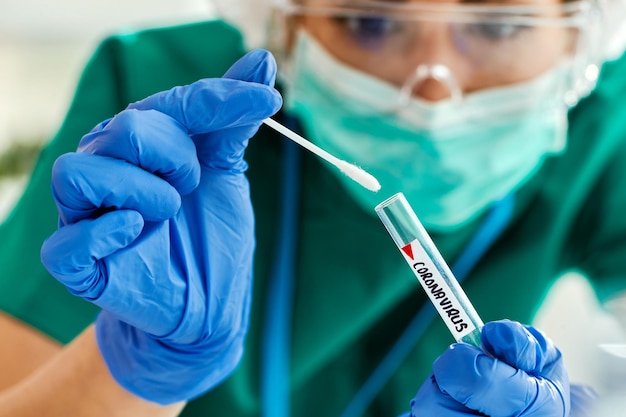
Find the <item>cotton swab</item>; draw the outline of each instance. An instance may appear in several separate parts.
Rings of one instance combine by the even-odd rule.
[[[370,191],[376,192],[380,190],[381,186],[376,178],[359,167],[353,164],[349,163],[334,156],[281,124],[270,118],[267,118],[262,121],[267,125],[308,150],[335,166],[343,173]]]

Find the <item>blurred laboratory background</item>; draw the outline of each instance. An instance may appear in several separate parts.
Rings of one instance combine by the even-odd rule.
[[[173,24],[204,19],[214,14],[210,0],[117,0],[97,1],[61,0],[56,1],[32,0],[1,0],[0,5],[0,218],[4,218],[18,197],[24,184],[26,175],[40,146],[56,131],[69,104],[76,81],[83,66],[98,42],[109,33],[152,26]]]
[[[38,150],[54,133],[59,126],[66,111],[81,69],[100,39],[112,32],[205,19],[215,15],[209,0],[98,0],[90,1],[68,0],[1,0],[0,5],[0,221],[7,216],[24,187]],[[599,344],[625,344],[626,338],[622,326],[597,303],[588,284],[577,275],[572,274],[562,278],[547,296],[545,305],[538,313],[534,324],[548,333],[562,349],[573,381],[588,383],[614,394],[616,387],[626,388],[626,360],[606,352]],[[625,302],[615,302],[613,310],[626,317]]]

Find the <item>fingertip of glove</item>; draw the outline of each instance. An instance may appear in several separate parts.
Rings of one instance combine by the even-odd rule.
[[[244,88],[238,89],[232,92],[228,106],[223,108],[224,112],[229,114],[232,119],[240,126],[248,124],[255,125],[260,125],[264,119],[273,115],[279,111],[282,106],[283,100],[281,95],[277,90],[272,87],[260,84],[250,83],[246,83]]]
[[[476,347],[465,343],[456,343],[449,346],[447,350],[442,353],[433,363],[433,373],[437,379],[438,375],[449,374],[452,369],[463,369],[464,367],[459,365],[467,362],[469,358],[474,358],[480,355],[484,355],[483,351]]]
[[[45,269],[49,271],[51,270],[51,265],[52,265],[50,261],[53,257],[51,249],[49,245],[49,243],[51,236],[48,236],[43,242],[41,247],[40,250],[40,260]]]
[[[519,322],[508,320],[499,320],[497,321],[489,322],[484,325],[481,335],[481,341],[486,349],[491,353],[497,353],[498,347],[504,345],[510,345],[514,343],[521,337],[526,338],[529,334]]]
[[[270,104],[272,109],[272,113],[271,115],[275,114],[282,107],[283,101],[282,95],[276,90],[272,89],[271,93],[271,97],[273,101]]]
[[[484,349],[498,359],[516,368],[529,372],[535,372],[543,366],[544,361],[542,347],[543,341],[536,338],[533,332],[520,323],[515,321],[507,320],[501,320],[485,324],[482,331],[482,341]]]
[[[245,55],[233,64],[226,72],[223,77],[237,80],[254,82],[263,84],[274,87],[277,70],[277,65],[273,56],[269,51],[262,49],[255,49]]]
[[[484,370],[490,368],[489,364],[492,360],[483,351],[476,347],[465,343],[457,343],[452,345],[435,360],[432,367],[433,373],[433,380],[438,388],[441,392],[448,395],[463,404],[472,396],[474,390],[482,390],[482,386],[488,382],[484,376]]]
[[[144,220],[140,213],[133,210],[115,210],[103,214],[95,219],[87,219],[61,228],[46,239],[43,243],[40,250],[40,258],[43,265],[49,273],[69,288],[77,295],[85,296],[86,291],[83,287],[87,278],[96,276],[96,261],[101,259],[132,243],[142,232],[144,225]]]
[[[160,222],[168,220],[174,217],[180,209],[182,202],[180,195],[175,191],[166,197],[168,198],[160,198],[158,202],[154,202],[159,206],[153,207],[154,211],[144,207],[137,208],[138,210],[142,210],[142,216],[145,221],[156,222]]]
[[[128,244],[133,241],[139,236],[143,229],[145,223],[144,219],[140,213],[134,210],[118,210],[118,215],[124,219],[119,223],[121,226],[127,233],[129,240],[126,244]]]
[[[80,161],[83,159],[91,157],[84,154],[73,152],[69,152],[59,156],[54,162],[53,164],[51,173],[52,177],[52,185],[54,186],[56,181],[65,181],[67,177],[72,177],[72,175],[78,170],[77,165],[80,166],[74,161]]]

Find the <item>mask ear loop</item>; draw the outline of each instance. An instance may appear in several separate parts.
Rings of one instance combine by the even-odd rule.
[[[426,79],[431,78],[441,83],[446,86],[450,94],[450,100],[455,104],[459,104],[463,99],[463,93],[459,85],[448,67],[444,65],[438,64],[429,65],[425,64],[419,64],[400,90],[397,110],[407,107],[412,97],[414,88]]]

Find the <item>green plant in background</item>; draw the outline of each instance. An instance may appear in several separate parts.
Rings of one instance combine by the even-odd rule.
[[[29,173],[32,168],[39,153],[42,147],[42,141],[37,141],[30,140],[26,141],[17,141],[2,153],[0,155],[0,180],[23,175]]]

